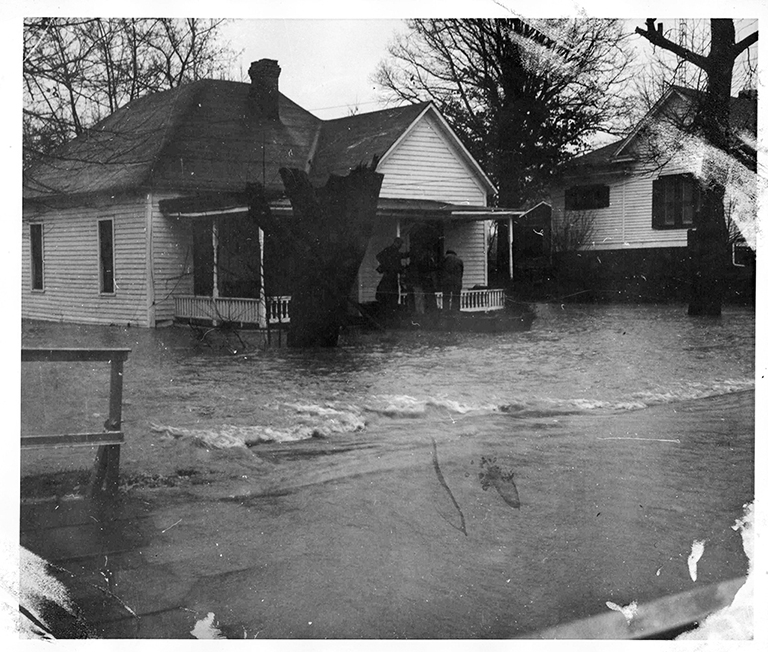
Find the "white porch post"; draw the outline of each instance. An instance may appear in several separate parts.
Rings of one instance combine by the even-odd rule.
[[[218,220],[213,217],[212,226],[212,239],[213,253],[212,257],[213,261],[212,268],[213,279],[212,294],[212,300],[214,311],[216,311],[216,301],[218,298]],[[217,319],[213,318],[212,321],[213,326],[218,326],[219,324]]]
[[[513,219],[509,217],[508,221],[509,245],[509,278],[513,280]]]
[[[212,258],[213,262],[212,266],[213,280],[212,295],[213,299],[218,299],[218,222],[216,218],[214,218],[212,224],[212,241],[213,253]]]
[[[154,328],[156,325],[156,308],[155,304],[156,300],[154,277],[154,254],[153,231],[153,202],[152,193],[146,194],[145,211],[145,226],[146,240],[145,239],[146,290],[147,327]]]
[[[264,285],[264,231],[260,228],[258,229],[259,251],[259,283],[260,287],[259,294],[258,322],[259,328],[267,328],[267,307],[265,290]]]

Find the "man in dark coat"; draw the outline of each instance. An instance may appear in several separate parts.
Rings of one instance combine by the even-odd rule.
[[[377,271],[383,275],[377,287],[376,296],[377,301],[386,311],[393,311],[398,307],[399,293],[399,274],[403,269],[402,260],[409,257],[409,253],[400,251],[403,244],[402,238],[396,237],[391,245],[380,251],[375,258],[379,264]]]
[[[442,271],[443,309],[458,311],[460,310],[460,300],[464,267],[463,262],[453,250],[448,250],[443,262]]]

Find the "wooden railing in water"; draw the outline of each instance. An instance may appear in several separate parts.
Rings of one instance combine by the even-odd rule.
[[[226,297],[211,297],[187,295],[175,296],[175,318],[181,320],[195,320],[211,322],[214,326],[226,322],[264,326],[268,324],[290,324],[290,296],[271,296],[266,298],[266,310],[259,299]],[[460,307],[461,311],[470,312],[502,310],[505,305],[505,293],[503,289],[471,289],[461,291]],[[438,308],[443,309],[443,293],[438,291],[435,295]],[[401,303],[405,301],[405,297],[401,296]]]
[[[260,300],[251,298],[212,297],[187,295],[174,296],[175,304],[175,315],[177,319],[209,321],[214,325],[218,325],[224,322],[231,322],[245,324],[263,324],[263,308]]]
[[[266,298],[267,304],[267,319],[270,324],[289,323],[290,321],[289,308],[291,297],[289,296],[271,296]]]
[[[122,406],[123,364],[131,350],[127,348],[110,349],[65,348],[21,348],[21,362],[83,362],[102,361],[110,363],[110,380],[109,413],[102,432],[34,435],[21,435],[21,448],[26,449],[98,445],[91,485],[91,493],[95,494],[103,489],[111,495],[117,491],[119,472],[120,448],[124,441],[124,434],[122,430]]]
[[[175,303],[175,318],[181,320],[196,320],[210,322],[215,326],[225,322],[254,325],[265,327],[267,321],[271,324],[286,323],[290,322],[289,312],[290,296],[282,296],[266,297],[266,311],[260,299],[250,298],[224,297],[211,297],[187,295],[179,295],[174,297]]]
[[[479,289],[477,290],[462,290],[460,300],[460,310],[468,312],[502,310],[505,305],[505,291],[502,289]],[[437,308],[443,309],[443,292],[437,292],[436,295]]]

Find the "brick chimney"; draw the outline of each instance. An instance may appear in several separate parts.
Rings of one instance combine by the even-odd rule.
[[[263,117],[270,120],[279,120],[278,98],[279,94],[279,77],[281,70],[276,60],[262,59],[251,64],[248,73],[251,79],[250,96]]]

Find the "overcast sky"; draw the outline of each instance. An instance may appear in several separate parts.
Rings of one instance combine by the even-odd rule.
[[[276,59],[281,67],[280,86],[281,91],[304,108],[325,119],[348,115],[350,108],[357,106],[361,112],[376,110],[376,90],[370,78],[377,65],[385,57],[387,46],[396,30],[404,30],[405,26],[401,19],[311,19],[289,19],[236,20],[225,27],[224,35],[236,52],[242,50],[239,69],[234,73],[247,81],[247,71],[251,62],[263,58]]]
[[[572,16],[582,12],[594,16],[610,16],[628,19],[628,32],[644,21],[636,16],[673,14],[704,17],[713,15],[738,17],[766,15],[766,0],[647,0],[643,2],[596,0],[540,0],[534,4],[495,0],[317,0],[220,0],[216,2],[151,0],[114,0],[107,5],[102,1],[68,0],[64,2],[45,0],[17,0],[2,4],[1,14],[17,17],[20,25],[22,16],[171,16],[226,17],[234,20],[225,29],[224,35],[236,52],[243,51],[231,75],[246,82],[249,63],[260,58],[277,59],[281,67],[280,87],[286,95],[321,118],[327,119],[347,115],[353,107],[364,113],[381,107],[371,78],[378,64],[387,55],[387,47],[397,30],[406,31],[404,19],[408,17],[473,17],[531,15],[539,17]],[[648,54],[652,47],[636,35],[632,43]],[[0,39],[0,46],[5,47],[21,36],[15,33],[12,39]],[[662,18],[667,28],[675,21]]]
[[[327,119],[348,115],[353,107],[365,112],[382,108],[379,91],[371,79],[378,64],[387,56],[387,47],[398,31],[406,33],[407,29],[403,18],[362,19],[358,18],[305,18],[289,17],[272,19],[236,19],[226,26],[223,34],[236,52],[242,51],[233,74],[248,82],[247,71],[251,62],[263,58],[277,59],[281,68],[280,87],[284,94],[319,117]],[[641,36],[633,35],[629,43],[639,51],[640,67],[644,58],[652,56],[653,49]],[[757,20],[752,19],[737,21],[737,39],[756,29]],[[644,18],[627,19],[627,32],[632,33],[635,27],[643,25]],[[677,19],[662,19],[666,31],[676,27]],[[751,54],[756,58],[757,46],[753,46]],[[504,15],[497,5],[496,15]]]

